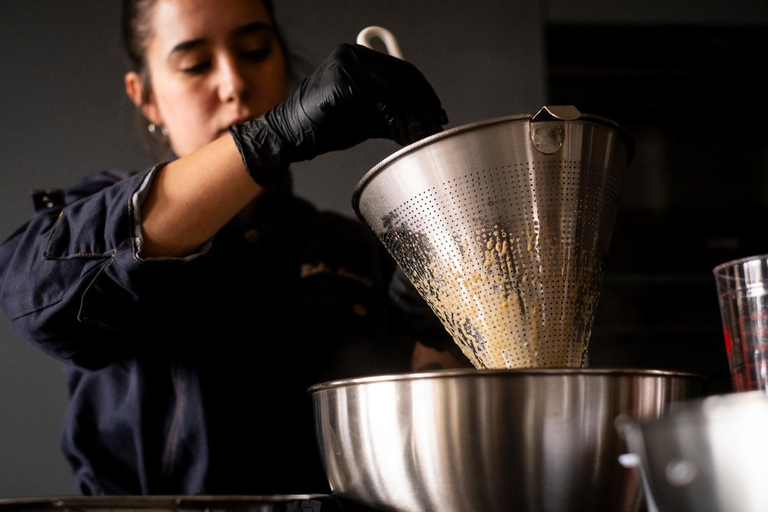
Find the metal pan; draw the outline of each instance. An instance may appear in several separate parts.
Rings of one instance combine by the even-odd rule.
[[[127,512],[131,511],[152,512],[271,512],[341,512],[335,499],[327,495],[315,494],[301,495],[233,496],[71,496],[5,499],[0,499],[0,512]]]
[[[717,395],[685,404],[658,419],[645,421],[623,415],[617,421],[617,427],[628,443],[631,453],[639,459],[651,499],[661,512],[763,512],[768,510],[768,486],[766,464],[768,460],[768,396],[762,391]]]

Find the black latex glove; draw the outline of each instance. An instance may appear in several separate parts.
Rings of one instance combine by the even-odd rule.
[[[439,132],[447,121],[447,117],[434,90],[421,73],[410,63],[359,45],[344,44],[339,46],[313,74],[304,80],[298,90],[289,98],[260,117],[229,129],[237,145],[247,169],[256,182],[263,186],[268,186],[282,179],[291,163],[306,160],[330,151],[346,149],[370,138],[389,138],[402,145],[410,144],[426,136]]]

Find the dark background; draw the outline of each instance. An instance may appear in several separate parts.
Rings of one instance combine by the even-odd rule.
[[[384,25],[396,34],[406,58],[416,64],[433,83],[448,112],[452,126],[501,115],[536,112],[543,104],[574,104],[582,111],[618,121],[636,137],[637,155],[625,182],[590,352],[592,366],[627,366],[699,372],[711,378],[711,392],[728,391],[729,384],[711,268],[732,258],[768,252],[761,228],[768,209],[766,104],[761,80],[768,24],[768,5],[764,0],[650,1],[487,0],[463,1],[352,0],[348,1],[276,0],[278,16],[301,73],[319,63],[339,42],[351,42],[366,25]],[[0,237],[5,238],[32,213],[31,188],[63,187],[91,171],[111,167],[145,168],[152,163],[121,84],[125,68],[119,41],[119,0],[1,0],[0,5],[0,165]],[[67,398],[62,368],[17,337],[5,318],[0,319],[0,498],[72,493],[69,470],[58,449],[58,431]],[[390,142],[372,141],[347,152],[323,157],[295,167],[296,192],[324,207],[352,215],[349,199],[357,181],[366,171],[397,148]]]

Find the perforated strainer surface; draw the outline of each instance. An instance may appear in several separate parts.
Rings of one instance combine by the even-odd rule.
[[[539,127],[528,117],[517,116],[502,122],[481,123],[455,130],[397,155],[368,173],[356,190],[355,205],[359,215],[371,226],[471,362],[478,368],[577,367],[583,364],[601,286],[603,257],[609,245],[623,168],[628,162],[628,147],[609,125],[579,120],[560,122],[542,128],[561,130],[562,143],[555,152],[543,153],[532,149],[531,130]]]

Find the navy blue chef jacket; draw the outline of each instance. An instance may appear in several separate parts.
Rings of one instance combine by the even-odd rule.
[[[309,385],[332,379],[407,370],[413,342],[399,327],[408,325],[387,295],[394,264],[366,226],[333,213],[322,213],[290,193],[289,183],[271,189],[260,198],[249,221],[233,220],[192,258],[147,260],[141,258],[136,202],[149,171],[140,173],[100,172],[67,191],[62,201],[44,201],[35,215],[0,246],[0,304],[20,335],[67,365],[70,400],[62,435],[62,448],[72,467],[79,491],[85,494],[264,494],[328,492],[314,436]]]

